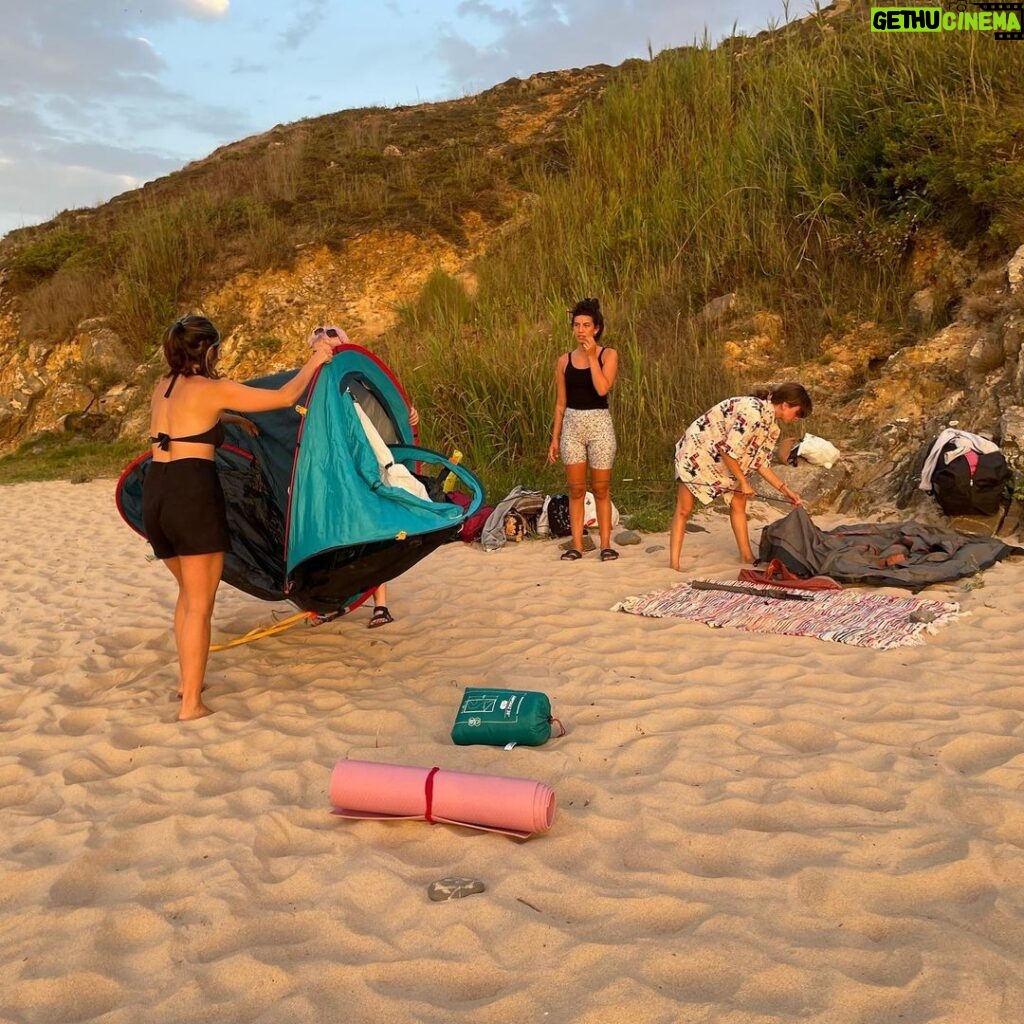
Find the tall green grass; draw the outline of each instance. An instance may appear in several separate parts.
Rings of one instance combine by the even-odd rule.
[[[460,283],[435,273],[417,302],[406,308],[390,349],[405,372],[437,445],[462,447],[498,491],[512,483],[554,479],[542,464],[552,426],[554,359],[572,346],[566,310],[581,296],[600,296],[608,324],[604,340],[622,353],[614,407],[620,446],[618,475],[637,481],[670,481],[671,443],[700,410],[755,381],[731,381],[722,368],[720,339],[699,314],[708,299],[736,291],[746,309],[768,308],[782,315],[787,361],[812,355],[825,331],[859,317],[901,324],[906,295],[905,262],[915,229],[933,224],[960,241],[998,248],[1024,234],[1024,109],[1019,90],[1024,48],[968,32],[929,36],[872,34],[862,21],[828,22],[819,17],[796,32],[781,30],[760,39],[667,52],[615,81],[569,132],[564,176],[536,167],[526,178],[535,197],[527,223],[478,262],[476,296],[459,294]]]

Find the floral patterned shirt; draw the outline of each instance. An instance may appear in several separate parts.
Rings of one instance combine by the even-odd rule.
[[[698,500],[706,504],[719,495],[733,491],[737,484],[721,457],[726,453],[739,464],[745,474],[769,465],[780,431],[771,402],[748,396],[730,398],[711,408],[692,423],[677,443],[675,451],[676,478],[690,489]]]

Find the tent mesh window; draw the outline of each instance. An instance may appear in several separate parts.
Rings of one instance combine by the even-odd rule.
[[[369,419],[386,444],[396,444],[402,441],[395,423],[379,395],[371,387],[368,381],[356,374],[350,374],[341,380],[339,387],[343,394],[346,389]]]

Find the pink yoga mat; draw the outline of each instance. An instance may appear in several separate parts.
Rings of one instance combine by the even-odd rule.
[[[460,825],[525,838],[532,834],[548,831],[552,823],[556,801],[554,790],[545,784],[530,780],[352,760],[337,762],[331,775],[330,798],[336,815],[356,819],[419,819]]]

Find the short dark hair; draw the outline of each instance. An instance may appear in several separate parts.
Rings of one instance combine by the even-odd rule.
[[[209,353],[220,345],[220,336],[218,330],[208,318],[195,314],[188,314],[178,319],[165,331],[163,339],[163,352],[171,372],[185,376],[196,375],[210,377],[217,377],[215,369],[210,366]]]
[[[576,303],[570,312],[570,323],[572,324],[577,316],[585,315],[591,318],[596,328],[595,338],[600,340],[604,327],[604,318],[597,298],[584,298]]]

